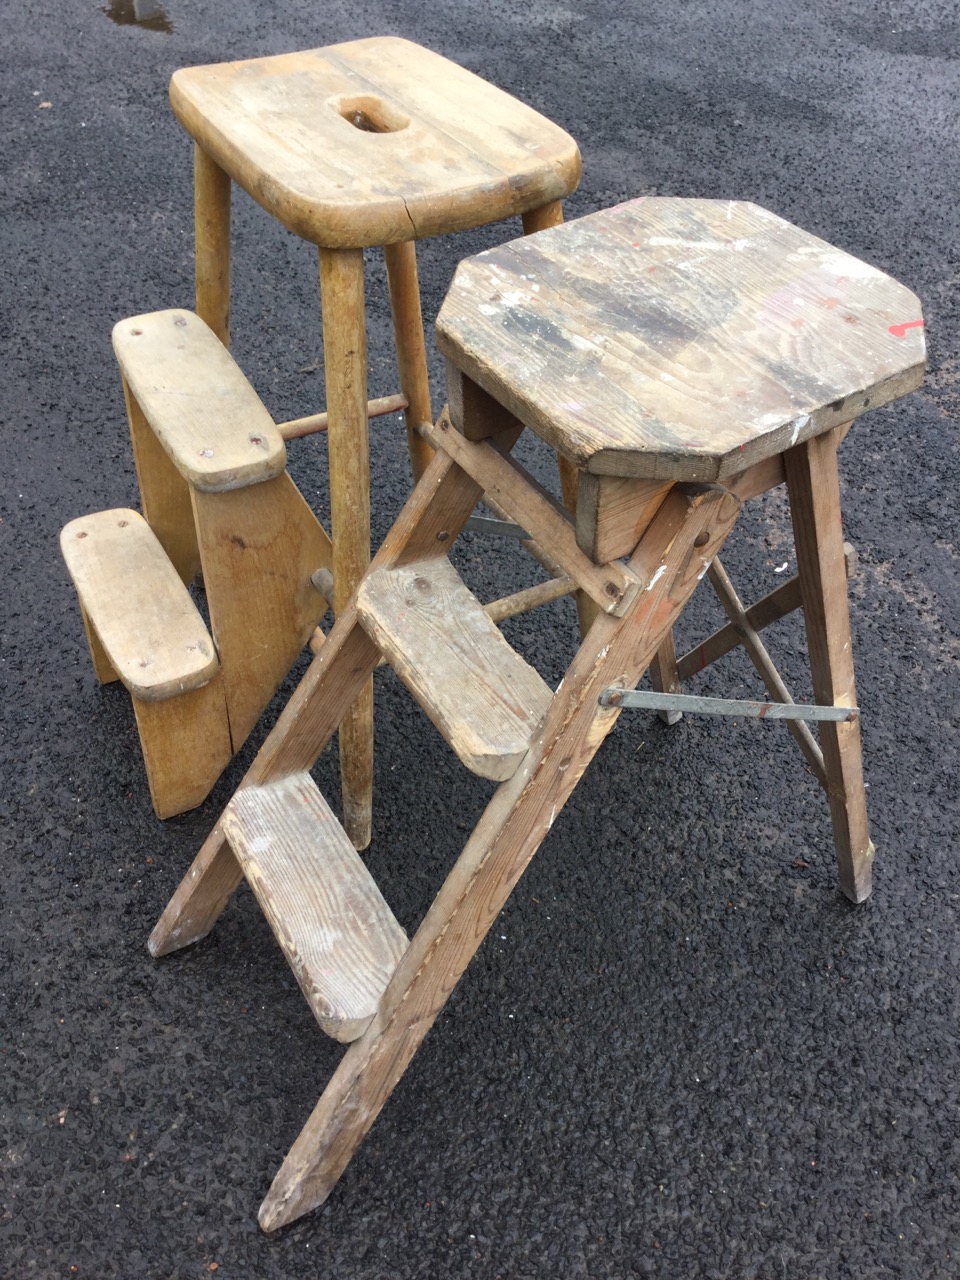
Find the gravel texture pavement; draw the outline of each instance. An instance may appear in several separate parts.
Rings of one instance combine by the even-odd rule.
[[[960,625],[958,482],[960,17],[947,0],[706,0],[454,3],[167,0],[166,18],[137,24],[153,0],[4,6],[0,212],[6,267],[0,279],[3,761],[0,816],[0,1277],[92,1280],[506,1278],[655,1276],[667,1280],[936,1280],[960,1276],[958,740]],[[250,894],[242,890],[206,942],[156,963],[144,948],[149,931],[276,714],[276,705],[202,809],[161,825],[151,813],[129,699],[122,688],[96,686],[56,535],[74,515],[137,501],[111,328],[120,316],[192,302],[191,148],[166,103],[168,77],[177,66],[273,53],[379,33],[402,34],[455,59],[539,108],[579,139],[585,171],[570,217],[643,193],[752,199],[896,276],[923,298],[932,366],[922,390],[859,421],[842,451],[846,531],[860,557],[851,592],[872,826],[878,850],[875,896],[855,910],[837,892],[827,807],[783,727],[700,718],[669,729],[643,711],[622,717],[327,1205],[272,1239],[258,1233],[256,1207],[342,1052],[319,1032]],[[389,672],[378,675],[375,837],[368,861],[404,926],[416,925],[490,789],[464,772]],[[241,196],[235,203],[235,355],[278,420],[320,408],[322,391],[315,255]],[[783,501],[776,493],[750,507],[724,558],[745,594],[763,595],[793,561]],[[573,612],[562,602],[505,626],[509,638],[556,681],[575,640]],[[374,427],[374,539],[382,538],[408,489],[402,430],[394,417]],[[517,550],[467,534],[455,562],[486,598],[532,580]],[[371,395],[396,389],[381,257],[369,254]],[[422,246],[425,312],[435,315],[456,260],[507,234],[502,228]],[[290,445],[292,473],[325,518],[328,486],[322,442]],[[758,689],[746,659],[732,657],[699,683],[703,692],[742,698]],[[770,639],[798,696],[809,696],[796,618]],[[714,625],[718,610],[702,592],[684,620],[685,635]],[[335,803],[336,755],[325,754],[315,776]]]

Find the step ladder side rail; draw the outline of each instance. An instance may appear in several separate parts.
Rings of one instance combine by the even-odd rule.
[[[558,689],[526,759],[512,778],[501,784],[419,928],[386,991],[370,1027],[348,1051],[276,1177],[260,1211],[260,1224],[273,1231],[324,1201],[385,1102],[587,766],[618,717],[615,708],[600,708],[597,699],[611,680],[634,688],[704,571],[702,563],[718,551],[737,518],[739,503],[726,492],[714,491],[691,498],[677,491],[665,504],[667,519],[654,521],[634,558],[637,567],[650,573],[650,585],[622,618],[599,615]]]
[[[380,659],[380,652],[359,624],[351,604],[338,619],[262,747],[240,786],[269,781],[310,768],[338,728],[344,713]],[[480,486],[444,453],[436,453],[373,562],[372,569],[446,553],[454,538],[471,514],[481,493]],[[210,833],[150,935],[148,948],[156,957],[197,942],[209,932],[244,876],[226,841],[219,821]]]

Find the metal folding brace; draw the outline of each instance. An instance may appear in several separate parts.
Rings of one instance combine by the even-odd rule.
[[[848,722],[860,716],[859,707],[852,708],[788,702],[765,702],[723,699],[643,690],[632,691],[610,688],[603,691],[599,699],[600,705],[628,709],[646,709],[701,714],[735,716],[761,719]]]

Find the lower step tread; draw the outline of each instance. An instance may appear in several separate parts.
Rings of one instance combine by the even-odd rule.
[[[310,1005],[324,1032],[347,1043],[361,1035],[376,1011],[381,997],[409,942],[362,861],[310,775],[303,772],[266,785],[243,788],[231,799],[222,819],[224,831]]]
[[[357,612],[361,623],[462,762],[475,773],[499,782],[512,776],[529,748],[530,739],[552,699],[552,692],[534,668],[512,648],[445,557],[374,571],[364,578],[357,593]]]
[[[210,634],[181,579],[145,519],[133,509],[113,509],[81,517],[68,523],[61,532],[61,549],[82,606],[116,672],[131,693],[146,701],[161,701],[207,684],[218,670],[218,660]]]

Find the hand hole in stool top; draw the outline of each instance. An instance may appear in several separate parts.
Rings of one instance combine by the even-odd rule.
[[[410,118],[393,105],[374,95],[348,95],[329,100],[329,105],[346,121],[361,132],[379,134],[399,132],[409,126]]]

